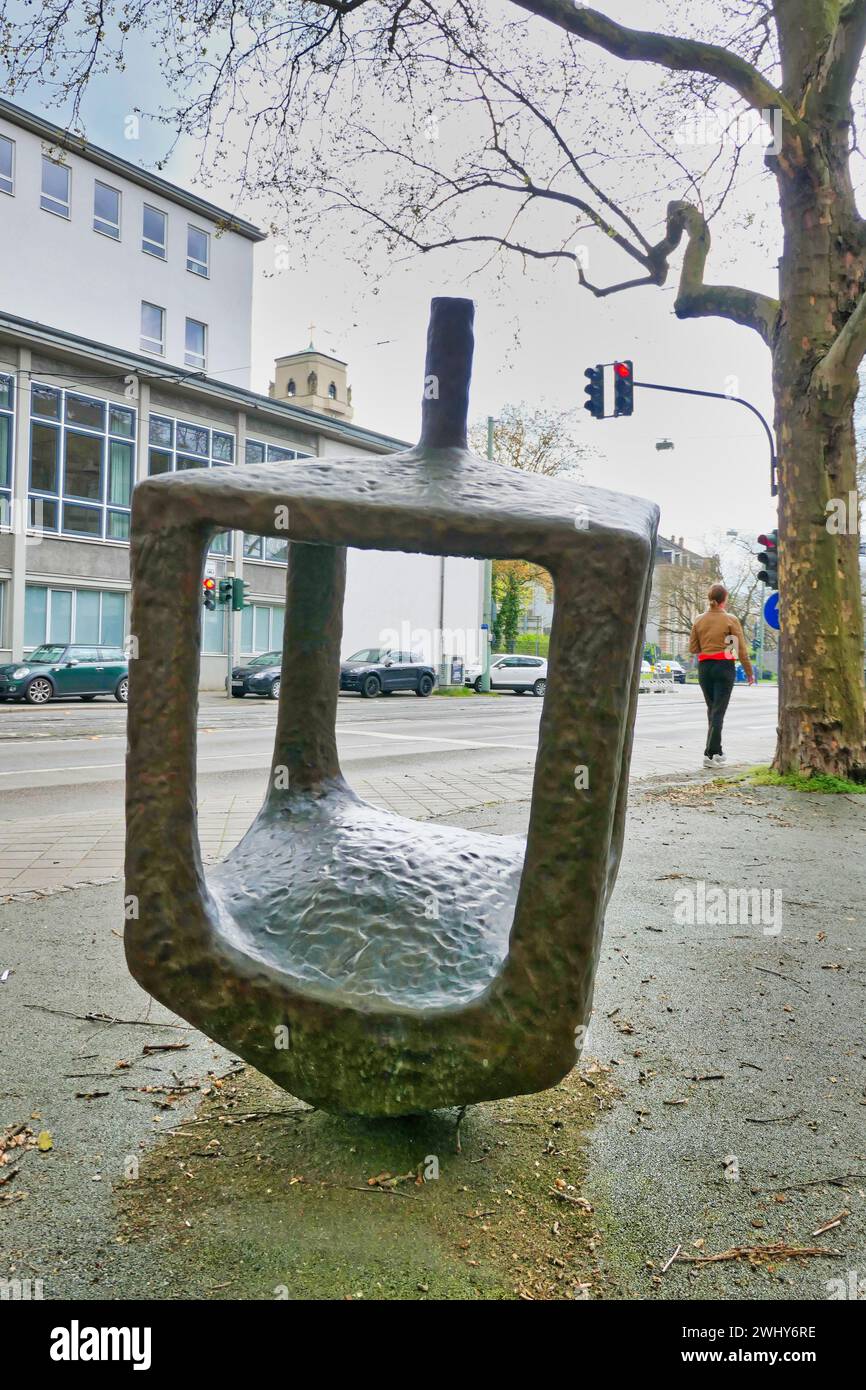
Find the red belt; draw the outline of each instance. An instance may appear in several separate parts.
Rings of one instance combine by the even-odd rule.
[[[736,660],[733,655],[726,652],[721,652],[717,653],[701,653],[698,658],[699,661],[714,660]]]

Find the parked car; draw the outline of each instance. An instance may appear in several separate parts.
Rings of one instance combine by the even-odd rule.
[[[649,691],[653,672],[653,667],[645,658],[641,662],[641,669],[639,687],[639,693]]]
[[[236,698],[242,698],[248,694],[261,696],[276,700],[279,696],[282,656],[281,651],[270,651],[258,655],[245,664],[233,667],[231,681],[231,695]]]
[[[99,695],[113,695],[120,703],[126,703],[128,691],[128,664],[126,655],[120,647],[61,644],[42,644],[21,662],[0,665],[0,700],[18,700],[33,705],[43,705],[56,698],[77,697],[85,701],[94,700]]]
[[[436,682],[435,668],[409,652],[380,648],[360,649],[341,663],[340,690],[356,692],[366,698],[375,698],[381,694],[390,695],[397,691],[411,691],[420,697],[430,696]]]
[[[490,660],[490,682],[492,690],[510,690],[516,693],[530,692],[537,697],[544,696],[546,689],[548,663],[546,659],[539,657],[507,654],[492,654]],[[482,667],[479,662],[467,667],[464,674],[464,684],[473,687],[478,694],[481,690]]]
[[[686,673],[685,669],[677,660],[671,659],[661,659],[655,663],[654,669],[656,674],[665,677],[669,675],[673,678],[674,683],[686,684]]]

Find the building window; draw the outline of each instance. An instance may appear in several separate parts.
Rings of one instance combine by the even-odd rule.
[[[165,322],[165,309],[142,300],[141,307],[141,329],[140,344],[141,350],[164,356]]]
[[[93,230],[116,240],[120,239],[120,219],[121,195],[118,190],[96,181],[94,185],[94,199]]]
[[[278,537],[264,537],[245,533],[243,544],[245,558],[256,560],[265,560],[276,563],[286,563],[288,558],[288,541]],[[246,464],[267,463],[313,457],[287,447],[274,445],[253,439],[246,439],[245,460]]]
[[[123,592],[91,589],[63,589],[27,584],[25,588],[25,615],[24,648],[32,649],[46,642],[69,643],[92,643],[119,648],[124,644],[126,632],[127,595]]]
[[[209,251],[210,239],[209,234],[189,224],[187,230],[187,271],[205,278],[209,278]]]
[[[91,539],[125,541],[129,539],[131,495],[133,483],[136,416],[132,408],[63,389],[34,383],[31,390],[30,462],[30,524],[42,530]]]
[[[161,259],[166,259],[167,216],[164,212],[145,204],[143,208],[142,239],[142,251]]]
[[[328,395],[329,399],[333,400],[337,400],[337,388],[335,382],[330,382],[328,389]]]
[[[193,319],[187,318],[185,330],[185,363],[204,371],[206,364],[207,332],[207,325]]]
[[[150,476],[193,468],[219,467],[232,464],[235,459],[235,437],[231,433],[184,421],[151,414],[149,424],[148,472]],[[216,534],[210,544],[210,553],[227,556],[231,549],[231,532],[225,531]]]
[[[9,526],[11,518],[11,496],[13,465],[13,457],[15,384],[14,377],[7,375],[0,375],[0,525]]]
[[[70,215],[70,169],[65,165],[46,156],[42,156],[42,174],[40,206],[43,210],[68,219]]]
[[[253,604],[244,608],[241,621],[240,649],[242,653],[260,653],[282,649],[285,610],[283,606],[258,604]]]
[[[286,389],[286,395],[293,398],[296,394],[296,384],[294,379],[289,379]]]
[[[0,191],[10,195],[14,195],[14,178],[15,142],[4,136],[0,136]]]
[[[225,609],[220,605],[214,610],[202,609],[202,653],[221,655],[226,651],[225,634]]]

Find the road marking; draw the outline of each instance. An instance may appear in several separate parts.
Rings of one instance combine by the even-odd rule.
[[[444,738],[424,734],[420,735],[388,734],[377,731],[368,731],[338,726],[337,731],[338,735],[345,733],[356,736],[380,740],[443,744],[470,749],[487,748],[512,751],[520,750],[524,751],[537,752],[537,745],[519,745],[512,742],[504,743],[495,743]]]

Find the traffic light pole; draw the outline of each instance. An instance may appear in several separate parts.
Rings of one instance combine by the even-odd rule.
[[[490,693],[490,663],[491,647],[490,634],[492,623],[492,561],[486,558],[483,562],[482,650],[482,667],[480,679],[480,688],[483,693]],[[494,433],[495,417],[487,416],[487,458],[492,461],[494,456]]]
[[[633,387],[704,397],[737,403],[745,407],[758,418],[764,428],[770,448],[771,465],[770,470],[771,496],[778,495],[777,472],[777,458],[774,435],[769,424],[761,412],[750,402],[742,398],[721,393],[693,388],[686,388],[634,380]]]
[[[758,631],[759,636],[757,658],[757,680],[759,684],[763,680],[765,628],[764,609],[766,587],[763,581],[761,581],[761,590],[759,608],[759,616],[758,620],[759,624]]]

